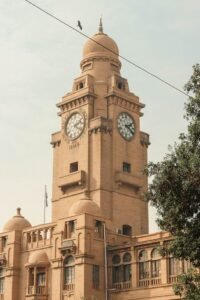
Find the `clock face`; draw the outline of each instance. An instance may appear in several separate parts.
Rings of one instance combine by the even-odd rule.
[[[69,116],[69,117],[66,122],[65,127],[65,132],[69,139],[73,140],[78,138],[82,133],[84,129],[85,123],[85,119],[83,115],[77,112],[76,112]]]
[[[135,126],[134,121],[132,117],[132,116],[125,112],[121,112],[123,113],[120,113],[117,119],[117,127],[121,136],[125,139],[127,140],[131,140],[133,138],[135,131]]]

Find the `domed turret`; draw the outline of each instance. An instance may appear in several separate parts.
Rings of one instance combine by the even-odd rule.
[[[106,34],[103,31],[102,21],[100,20],[99,30],[96,34],[86,41],[86,42],[83,48],[83,58],[81,62],[81,67],[83,72],[85,70],[88,63],[88,61],[96,61],[101,60],[101,65],[102,63],[102,59],[105,61],[114,63],[116,67],[115,71],[119,72],[120,68],[121,68],[121,64],[118,57],[119,55],[119,50],[117,45],[115,41]],[[104,72],[106,71],[107,72],[105,69]]]
[[[80,200],[74,203],[71,207],[69,212],[69,216],[85,214],[85,213],[96,216],[102,216],[101,210],[97,204],[93,201],[90,199],[86,197],[86,198]]]
[[[118,58],[119,52],[118,47],[114,40],[104,33],[103,34],[103,29],[102,22],[100,19],[99,32],[96,34],[93,37],[87,41],[83,49],[83,59],[94,56],[106,56],[111,57]]]
[[[24,218],[21,214],[20,211],[22,210],[19,208],[17,208],[17,214],[14,216],[8,221],[6,223],[4,226],[3,231],[13,231],[15,230],[20,231],[24,230],[24,229],[32,226],[29,221]]]

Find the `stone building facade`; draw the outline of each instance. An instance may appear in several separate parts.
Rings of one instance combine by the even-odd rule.
[[[99,32],[87,41],[83,49],[83,57],[80,64],[81,74],[74,80],[72,91],[63,96],[61,102],[57,104],[61,121],[60,131],[52,134],[53,158],[52,222],[44,225],[33,226],[21,215],[20,208],[14,217],[6,223],[0,235],[0,300],[105,300],[109,299],[118,300],[128,299],[133,300],[146,299],[173,300],[178,299],[173,294],[172,285],[176,280],[177,274],[188,268],[187,264],[176,260],[170,256],[160,257],[159,249],[169,242],[170,236],[165,231],[148,235],[148,205],[144,200],[143,195],[147,188],[147,179],[142,170],[147,162],[147,150],[149,143],[149,135],[140,130],[140,121],[143,105],[135,94],[129,91],[128,81],[121,76],[118,45],[104,32],[100,21]]]

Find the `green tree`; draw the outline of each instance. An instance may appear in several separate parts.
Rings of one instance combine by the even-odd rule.
[[[187,274],[183,274],[178,276],[178,283],[174,285],[174,291],[176,295],[180,296],[181,299],[188,300],[199,300],[200,298],[200,275],[197,271],[193,269],[194,270],[190,270]]]
[[[180,134],[178,142],[175,143],[174,146],[169,148],[169,152],[161,162],[149,164],[147,170],[148,175],[153,177],[152,183],[149,185],[149,189],[147,195],[147,200],[157,209],[158,215],[157,223],[162,230],[168,231],[172,234],[173,238],[168,250],[177,258],[181,259],[190,260],[195,267],[200,267],[200,64],[193,65],[193,73],[189,81],[185,86],[185,90],[191,95],[185,105],[185,117],[188,122],[187,132]],[[200,299],[198,295],[197,298],[184,298],[187,299]],[[182,285],[183,291],[187,286]]]

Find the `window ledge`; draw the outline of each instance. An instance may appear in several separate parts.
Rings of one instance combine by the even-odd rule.
[[[127,185],[137,189],[140,189],[142,187],[142,183],[140,178],[137,176],[121,172],[116,172],[115,175],[115,182],[119,184],[117,185]]]
[[[83,170],[77,172],[71,173],[68,175],[60,177],[59,180],[58,186],[62,189],[64,189],[68,187],[76,185],[80,186],[84,185],[86,179],[86,175],[85,171],[81,171]]]

